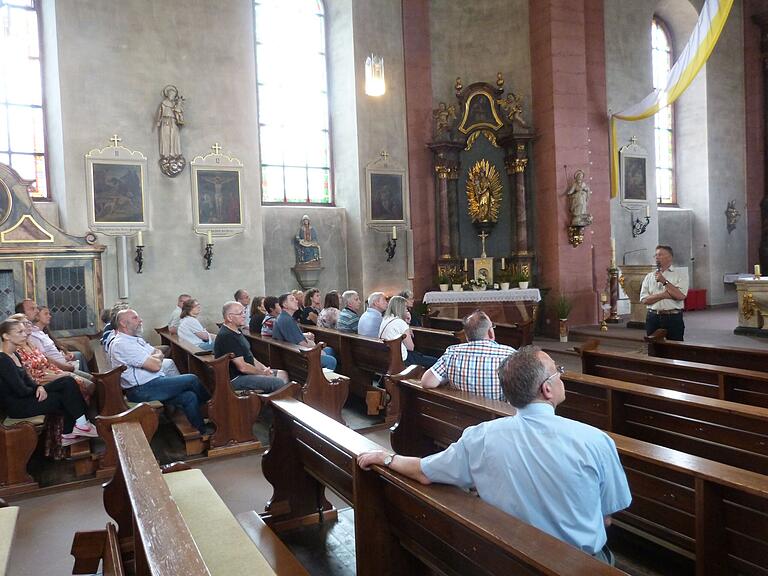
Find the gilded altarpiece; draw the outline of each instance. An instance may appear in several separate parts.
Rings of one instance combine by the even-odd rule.
[[[464,261],[486,256],[494,260],[493,278],[497,278],[502,269],[525,270],[535,283],[534,252],[530,240],[533,236],[532,202],[530,196],[528,161],[533,133],[524,118],[521,98],[511,91],[505,91],[503,77],[499,74],[495,84],[479,82],[464,87],[458,78],[455,85],[456,102],[439,104],[433,112],[434,126],[433,141],[428,144],[432,152],[437,196],[439,273],[464,270]],[[474,274],[471,264],[465,277],[471,280]]]

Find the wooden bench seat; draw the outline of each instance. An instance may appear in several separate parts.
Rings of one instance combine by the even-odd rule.
[[[731,573],[765,574],[768,570],[768,476],[745,470],[617,434],[609,433],[615,442],[630,485],[634,501],[627,510],[614,515],[614,524],[695,560],[697,574],[717,576]],[[515,415],[515,409],[507,404],[447,389],[425,389],[415,380],[400,380],[401,419],[391,433],[392,446],[400,454],[423,457],[441,450],[459,438],[466,427],[497,418]]]
[[[140,576],[214,575],[227,576],[277,573],[272,564],[247,535],[202,473],[183,464],[170,466],[164,476],[154,458],[141,426],[135,422],[122,422],[111,426],[119,461],[112,481],[105,485],[104,494],[105,510],[117,521],[117,547],[104,544],[110,541],[108,526],[106,531],[78,532],[73,539],[72,553],[75,558],[74,574],[93,573],[101,561],[105,562],[104,573],[132,572]],[[308,574],[296,560],[289,566],[284,559],[291,554],[282,546],[280,558],[281,574],[301,576]],[[107,566],[105,551],[111,549],[118,553],[114,566]],[[274,537],[270,548],[281,547],[281,543]]]
[[[350,386],[350,379],[335,372],[325,371],[321,365],[321,356],[324,343],[319,341],[313,348],[306,348],[293,344],[255,335],[246,335],[255,358],[271,368],[285,370],[291,380],[300,384],[302,401],[312,406],[338,421],[344,423],[341,411],[346,402]]]
[[[508,324],[498,323],[494,325],[495,340],[499,343],[518,349],[522,347],[533,343],[534,329],[533,319],[527,322],[516,324]],[[463,329],[463,320],[456,318],[446,318],[438,316],[429,316],[425,318],[425,325],[429,327],[457,332]]]
[[[329,505],[323,494],[326,485],[354,506],[355,515],[356,574],[370,576],[404,574],[520,574],[607,575],[621,572],[526,524],[458,488],[442,485],[423,486],[380,466],[364,472],[356,465],[356,458],[363,451],[383,448],[302,403],[291,400],[275,401],[274,442],[263,458],[263,472],[275,490],[266,508],[265,521],[279,531],[319,519],[318,510],[329,511]]]
[[[726,366],[743,370],[760,371],[764,372],[768,371],[768,350],[750,349],[689,343],[665,340],[666,330],[659,330],[650,336],[646,337],[648,356],[653,357],[713,364],[720,366]]]
[[[14,506],[10,508],[4,501],[0,500],[0,576],[6,576],[10,555],[15,534],[19,508]]]
[[[583,373],[668,389],[756,406],[768,407],[768,372],[716,365],[717,356],[714,352],[708,359],[708,363],[619,353],[599,350],[599,341],[592,340],[577,348],[581,356]]]

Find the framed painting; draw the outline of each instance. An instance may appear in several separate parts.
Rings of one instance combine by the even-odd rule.
[[[96,149],[86,154],[86,176],[88,200],[89,224],[93,230],[116,233],[131,233],[139,229],[146,229],[148,222],[145,184],[146,176],[146,158],[142,153],[130,150],[121,146],[111,146],[101,150]]]
[[[219,153],[214,153],[203,157],[196,157],[191,164],[192,192],[194,223],[195,230],[200,233],[210,231],[215,235],[226,236],[242,231],[244,227],[244,207],[242,185],[242,165],[238,160]]]
[[[487,284],[488,285],[492,286],[494,282],[493,277],[493,266],[494,262],[493,258],[473,258],[473,265],[474,279],[484,278]]]
[[[620,183],[622,199],[622,203],[632,204],[633,203],[644,204],[648,202],[647,181],[647,154],[645,150],[634,142],[620,149]]]
[[[397,169],[374,168],[367,171],[368,203],[368,220],[371,225],[387,225],[406,224],[408,219],[408,200],[405,179],[405,171]]]

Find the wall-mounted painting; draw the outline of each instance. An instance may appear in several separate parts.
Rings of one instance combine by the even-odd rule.
[[[368,197],[368,219],[370,224],[378,225],[399,224],[406,224],[408,211],[407,191],[405,185],[405,170],[376,168],[367,171]]]
[[[215,151],[203,157],[199,156],[194,159],[191,164],[192,192],[194,220],[194,228],[199,233],[209,231],[218,236],[228,236],[242,231],[244,227],[244,209],[242,185],[242,165],[240,161]]]
[[[648,201],[647,192],[647,153],[645,149],[636,144],[633,140],[629,145],[625,146],[620,149],[621,167],[620,171],[622,203],[645,203]]]

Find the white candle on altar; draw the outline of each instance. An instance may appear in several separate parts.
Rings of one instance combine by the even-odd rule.
[[[466,257],[464,260],[464,264],[463,268],[466,273],[468,270],[468,260]]]
[[[610,263],[612,268],[616,267],[615,266],[616,259],[615,238],[611,236],[611,259]]]
[[[505,259],[506,258],[502,257],[501,262],[501,269],[504,270],[505,268]]]
[[[646,205],[646,211],[645,216],[648,217],[650,216],[650,209],[649,205]]]
[[[142,231],[140,230],[138,231],[137,240],[137,245],[140,246],[144,246],[143,242],[143,238]]]
[[[392,228],[392,239],[395,240],[397,239],[397,229],[395,225],[393,225]]]
[[[761,275],[761,269],[760,264],[756,264],[755,266],[754,264],[754,274],[756,277],[760,277]]]
[[[213,244],[212,232],[209,230],[208,229],[207,236],[207,243],[211,245]]]

